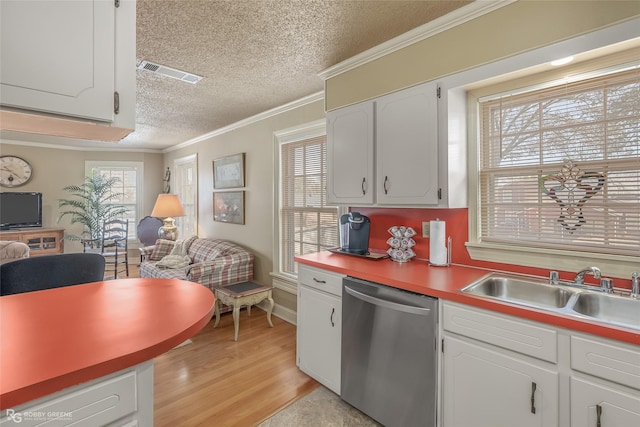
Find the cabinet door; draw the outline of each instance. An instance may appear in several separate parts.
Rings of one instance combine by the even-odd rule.
[[[300,369],[336,393],[340,395],[341,331],[341,299],[332,295],[326,294],[304,286],[300,286],[298,294],[298,332],[297,336],[298,342],[298,364]]]
[[[609,387],[587,381],[576,377],[571,377],[571,427],[619,427],[640,426],[640,396],[637,391],[633,394],[620,390],[615,390],[613,382]]]
[[[373,102],[367,102],[327,112],[327,199],[329,203],[342,204],[373,204],[374,166],[374,141],[373,133],[374,129],[373,108]]]
[[[376,183],[377,203],[382,204],[419,204],[438,205],[438,142],[437,119],[437,83],[429,83],[383,97],[376,101],[376,152],[377,174]]]
[[[91,1],[2,1],[0,6],[1,32],[1,77],[2,105],[61,114],[104,121],[113,121],[114,111],[115,29],[115,6],[113,1],[95,0]]]
[[[492,350],[447,335],[444,344],[443,400],[444,404],[443,426],[450,427],[538,426],[558,426],[558,374],[496,348]]]

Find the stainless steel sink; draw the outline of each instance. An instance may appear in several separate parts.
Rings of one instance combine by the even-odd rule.
[[[605,293],[592,286],[578,285],[566,282],[556,285],[549,284],[545,279],[514,274],[490,273],[477,281],[461,289],[464,293],[479,297],[546,310],[567,315],[640,330],[640,299],[636,299],[611,293]]]
[[[638,329],[640,329],[640,300],[627,297],[588,291],[579,294],[572,306],[572,310],[582,315],[601,321]]]
[[[534,278],[531,279],[515,276],[493,273],[462,289],[463,292],[478,296],[501,300],[507,302],[542,308],[552,308],[556,309],[565,307],[572,296],[579,291],[568,286],[550,285]]]

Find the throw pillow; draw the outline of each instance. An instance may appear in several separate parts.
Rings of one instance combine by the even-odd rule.
[[[162,239],[156,239],[156,243],[150,256],[148,260],[155,261],[159,261],[165,256],[170,254],[176,242],[170,240]]]

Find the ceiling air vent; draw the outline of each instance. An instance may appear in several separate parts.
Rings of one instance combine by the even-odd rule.
[[[198,83],[203,77],[190,73],[172,68],[162,65],[143,60],[137,67],[139,69],[144,70],[176,79],[189,83],[194,84]]]

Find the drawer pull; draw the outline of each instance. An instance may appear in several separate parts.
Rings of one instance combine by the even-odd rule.
[[[383,184],[384,193],[385,195],[388,194],[388,189],[387,185],[388,181],[388,176],[385,176]]]
[[[327,282],[325,280],[321,280],[314,278],[313,279],[316,283],[320,283],[323,284]]]
[[[330,318],[330,320],[332,327],[336,327],[335,326],[333,319],[333,316],[335,312],[335,308],[332,308],[332,312]]]
[[[362,194],[365,195],[366,193],[365,185],[366,181],[366,179],[367,178],[363,177],[361,185],[362,190]]]
[[[534,414],[536,413],[535,402],[535,393],[537,386],[535,382],[532,382],[531,401],[531,413]]]
[[[597,427],[601,427],[601,419],[602,409],[601,405],[596,405],[597,423],[596,425]]]

